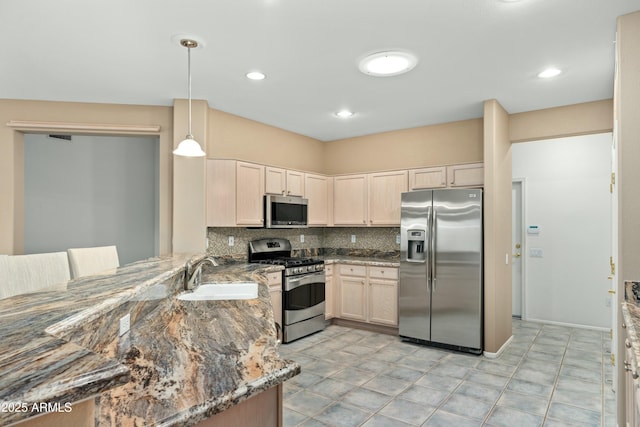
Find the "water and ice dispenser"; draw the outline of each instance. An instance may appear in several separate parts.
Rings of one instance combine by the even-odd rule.
[[[425,255],[426,251],[425,244],[425,238],[426,234],[425,230],[409,229],[411,230],[407,230],[407,261],[421,262],[425,260]]]

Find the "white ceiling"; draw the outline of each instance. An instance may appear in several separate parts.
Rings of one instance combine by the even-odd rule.
[[[204,42],[205,46],[192,51],[192,98],[206,99],[211,107],[322,140],[329,140],[418,126],[481,117],[483,100],[496,99],[511,113],[611,98],[613,94],[614,49],[616,17],[640,9],[640,0],[523,0],[514,3],[501,0],[52,0],[0,0],[0,98],[156,105],[172,105],[174,98],[187,98],[187,50],[179,45],[175,36],[189,34]],[[415,69],[405,75],[383,78],[369,77],[358,72],[357,60],[364,54],[393,48],[413,51],[420,59]],[[552,80],[541,81],[535,74],[552,64],[565,72]],[[260,69],[268,78],[259,82],[246,80],[245,72]],[[357,113],[347,121],[332,114],[345,107]]]

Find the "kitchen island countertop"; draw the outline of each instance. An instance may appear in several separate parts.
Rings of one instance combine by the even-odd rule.
[[[203,276],[203,282],[254,281],[259,282],[259,298],[250,300],[220,301],[181,301],[175,297],[182,289],[184,266],[190,255],[174,255],[134,263],[107,274],[74,280],[56,291],[19,295],[0,301],[0,330],[3,337],[0,355],[0,403],[13,405],[13,411],[0,411],[0,425],[16,422],[41,414],[30,410],[34,404],[64,405],[96,396],[96,425],[192,425],[278,384],[300,372],[300,365],[281,359],[277,350],[276,333],[265,274],[281,267],[241,264],[216,267]],[[131,330],[119,337],[118,320],[127,314],[131,317]]]

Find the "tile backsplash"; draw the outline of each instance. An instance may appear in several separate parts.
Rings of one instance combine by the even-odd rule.
[[[399,227],[347,227],[287,229],[259,229],[228,227],[208,228],[208,253],[217,256],[227,256],[240,259],[246,259],[248,254],[248,244],[251,240],[269,237],[286,238],[291,242],[293,251],[306,255],[312,256],[324,251],[348,254],[351,250],[355,253],[392,253],[399,252],[399,245],[396,241],[399,231]],[[234,245],[229,245],[230,237],[233,237]],[[355,242],[352,242],[352,236],[355,236]]]

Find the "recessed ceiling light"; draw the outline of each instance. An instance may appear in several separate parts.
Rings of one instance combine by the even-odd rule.
[[[335,113],[336,116],[342,118],[348,118],[352,117],[355,113],[351,111],[347,110],[342,110]]]
[[[554,77],[562,73],[562,70],[555,68],[549,68],[544,70],[537,75],[540,78],[549,78]]]
[[[248,72],[246,75],[247,78],[253,80],[262,80],[266,78],[266,76],[264,73],[257,71],[251,71],[253,72]]]
[[[365,74],[375,76],[393,76],[405,73],[409,71],[415,67],[418,61],[416,56],[408,52],[400,51],[385,51],[372,54],[365,57],[359,61],[359,70]]]

